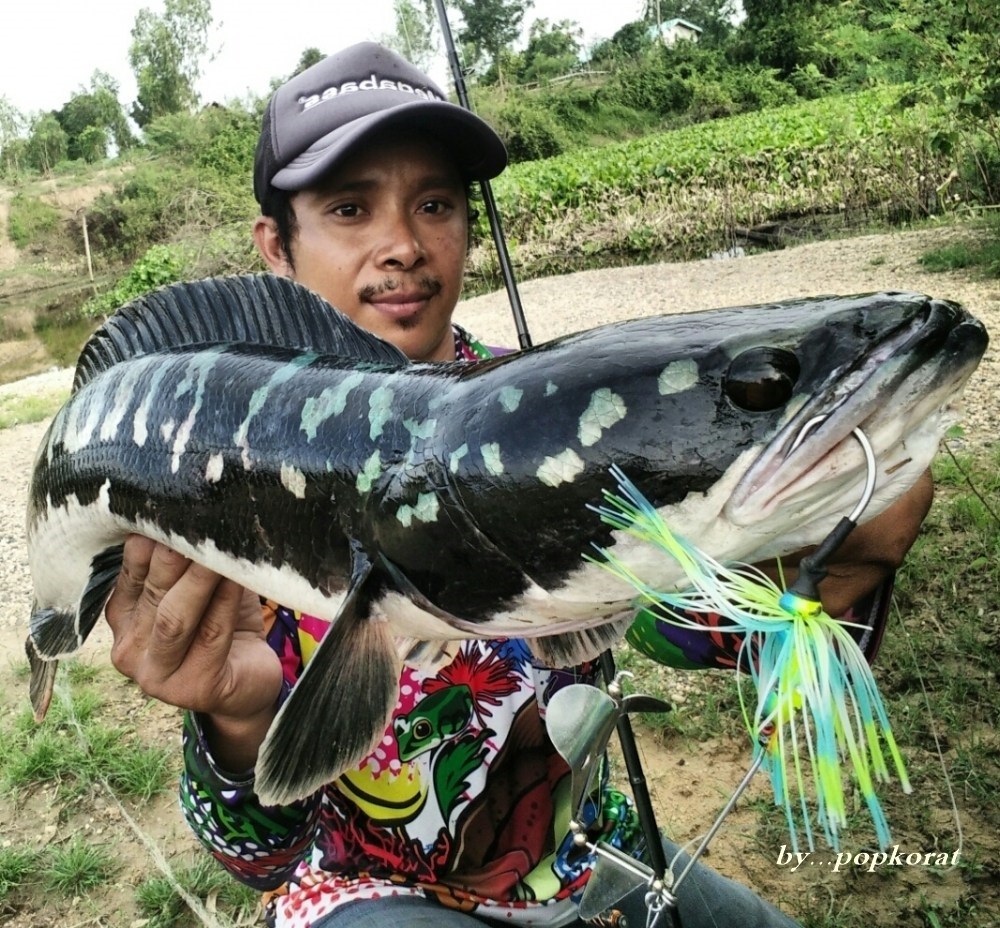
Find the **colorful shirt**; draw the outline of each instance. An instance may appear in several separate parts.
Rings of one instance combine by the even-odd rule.
[[[263,808],[254,799],[252,775],[235,779],[215,766],[194,715],[185,721],[185,772],[181,794],[186,817],[197,835],[239,880],[269,890],[290,879],[288,891],[271,900],[273,923],[284,928],[304,928],[336,906],[354,900],[393,894],[420,894],[466,910],[478,907],[513,924],[556,926],[572,920],[592,862],[570,839],[570,770],[551,745],[543,723],[547,702],[562,685],[591,679],[589,668],[560,672],[538,664],[525,641],[463,641],[454,659],[432,674],[404,666],[394,716],[378,748],[368,758],[312,797],[287,808]],[[325,630],[326,623],[271,604],[269,642],[282,656],[287,684],[292,685]],[[600,819],[595,804],[588,804],[583,823],[619,848],[633,849],[640,833],[630,803],[604,783]]]

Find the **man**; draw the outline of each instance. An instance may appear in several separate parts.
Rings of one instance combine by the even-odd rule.
[[[567,837],[569,772],[546,737],[542,720],[549,693],[589,672],[542,667],[522,641],[464,641],[456,658],[434,674],[404,667],[397,711],[381,745],[366,761],[314,795],[288,807],[262,808],[253,793],[253,767],[265,732],[324,629],[323,623],[271,603],[263,612],[257,596],[135,535],[126,544],[123,571],[105,612],[114,634],[114,665],[156,698],[185,709],[185,774],[181,794],[188,819],[198,836],[236,876],[266,890],[290,880],[288,892],[271,900],[272,915],[279,926],[431,925],[458,928],[502,922],[554,926],[581,924],[575,911],[592,863]],[[397,345],[413,360],[471,360],[489,353],[451,322],[461,287],[469,229],[468,182],[497,176],[507,161],[502,142],[484,122],[448,101],[427,76],[381,46],[363,42],[326,59],[279,87],[268,104],[256,157],[253,188],[263,211],[253,227],[256,245],[272,271],[306,284],[361,325]],[[834,602],[852,603],[900,559],[922,518],[923,497],[889,513],[881,527],[866,528],[828,591]],[[789,925],[790,921],[746,890],[698,866],[680,898],[684,925]],[[624,797],[606,786],[585,823],[613,844],[630,850],[637,841],[636,819]],[[634,924],[643,924],[641,893],[629,901]]]

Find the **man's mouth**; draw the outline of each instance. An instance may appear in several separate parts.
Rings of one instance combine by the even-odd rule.
[[[397,281],[388,280],[377,286],[372,285],[362,288],[359,294],[361,301],[369,304],[378,311],[397,318],[407,318],[420,312],[441,289],[440,283],[432,279],[421,280],[418,287],[405,287]]]

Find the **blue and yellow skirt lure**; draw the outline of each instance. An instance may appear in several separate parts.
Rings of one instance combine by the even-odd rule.
[[[616,466],[612,471],[620,492],[605,491],[605,505],[595,509],[607,525],[656,546],[680,564],[692,586],[678,594],[656,591],[628,569],[609,551],[598,547],[603,566],[638,590],[640,604],[664,621],[694,630],[733,632],[743,636],[736,668],[746,668],[757,691],[754,700],[739,686],[744,718],[754,743],[755,758],[763,750],[776,804],[784,809],[793,851],[798,851],[800,830],[813,850],[817,825],[829,845],[836,849],[848,816],[845,770],[851,772],[872,819],[880,847],[887,848],[892,838],[875,786],[890,780],[887,752],[905,793],[913,791],[883,703],[866,659],[844,623],[827,616],[819,603],[782,590],[766,575],[750,565],[724,566],[672,531],[638,489]],[[707,627],[691,615],[716,613],[729,625]]]

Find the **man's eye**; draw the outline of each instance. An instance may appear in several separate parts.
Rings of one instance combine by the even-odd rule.
[[[331,208],[330,212],[335,215],[347,218],[351,218],[355,217],[359,214],[360,210],[358,206],[354,204],[341,204]]]
[[[421,205],[421,211],[427,214],[436,215],[442,214],[450,209],[450,205],[442,200],[430,200]]]

